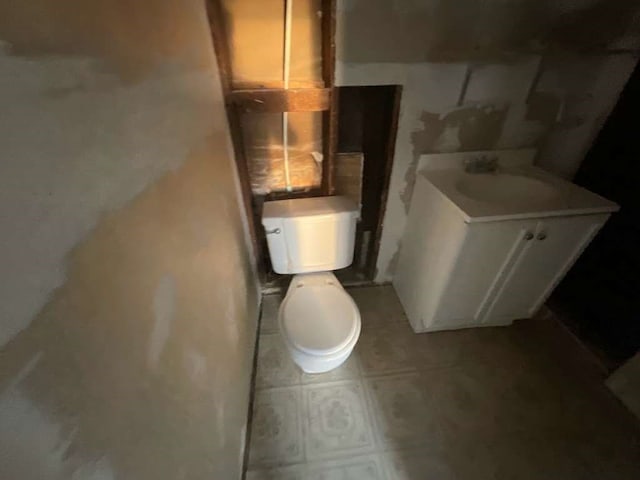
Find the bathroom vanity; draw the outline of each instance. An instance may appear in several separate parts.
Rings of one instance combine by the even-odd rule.
[[[408,217],[393,283],[414,331],[421,332],[480,326],[507,325],[516,319],[531,317],[544,302],[557,284],[618,206],[595,194],[533,166],[534,150],[513,150],[508,151],[423,155],[420,160]],[[488,159],[496,168],[489,172],[471,174],[478,159]]]

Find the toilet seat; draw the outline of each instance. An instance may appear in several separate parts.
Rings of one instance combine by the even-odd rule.
[[[286,297],[281,306],[280,313],[281,330],[289,344],[294,348],[309,355],[318,356],[329,356],[342,351],[347,347],[352,347],[360,332],[360,316],[357,306],[351,297],[346,293],[342,287],[325,278],[321,282],[316,278],[309,282],[299,281],[297,285],[292,285],[293,289]]]

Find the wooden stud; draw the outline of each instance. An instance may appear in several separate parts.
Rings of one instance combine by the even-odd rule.
[[[262,81],[258,82],[246,81],[232,81],[232,90],[246,90],[269,89],[284,89],[284,83],[282,80],[272,81]],[[324,88],[325,84],[323,80],[289,80],[289,89],[309,89]]]
[[[322,36],[321,40],[322,54],[322,75],[326,87],[332,87],[334,83],[335,55],[335,46],[336,4],[335,0],[322,0]]]
[[[250,186],[248,167],[244,153],[239,114],[250,112],[323,111],[323,175],[321,187],[302,191],[286,192],[275,192],[266,196],[265,199],[298,198],[333,194],[333,169],[337,147],[337,111],[338,105],[337,92],[334,88],[336,0],[322,0],[322,72],[323,82],[292,81],[290,85],[291,89],[285,94],[277,93],[283,86],[282,82],[233,82],[233,77],[222,6],[220,0],[206,0],[206,5],[225,101],[246,214],[261,276],[267,275],[263,253],[264,237],[258,215],[260,208],[255,206]]]
[[[330,89],[324,88],[322,89],[296,89],[278,90],[266,89],[244,90],[236,90],[230,93],[230,101],[236,106],[239,112],[244,113],[279,113],[284,112],[321,111],[330,110],[331,93]]]
[[[335,44],[336,4],[335,0],[322,0],[322,73],[325,86],[331,89],[331,102],[329,111],[323,113],[323,165],[321,190],[324,195],[332,195],[334,191],[334,166],[337,147],[338,96],[337,91],[334,87],[335,59]]]
[[[323,128],[323,152],[322,175],[322,191],[324,195],[333,195],[335,190],[334,181],[334,168],[337,149],[338,125],[338,96],[337,89],[332,88],[331,97],[331,105],[328,111],[323,112],[322,124]]]

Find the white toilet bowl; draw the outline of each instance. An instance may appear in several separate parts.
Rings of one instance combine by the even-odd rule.
[[[286,295],[279,309],[278,317],[281,333],[294,361],[305,373],[320,373],[329,371],[341,365],[350,355],[360,335],[361,323],[360,314],[356,304],[331,272],[294,275]]]

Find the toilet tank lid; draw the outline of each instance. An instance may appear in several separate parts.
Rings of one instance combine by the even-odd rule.
[[[316,197],[269,201],[264,203],[262,219],[315,216],[340,213],[346,213],[358,216],[358,205],[352,200],[343,196],[326,196],[322,197]]]

